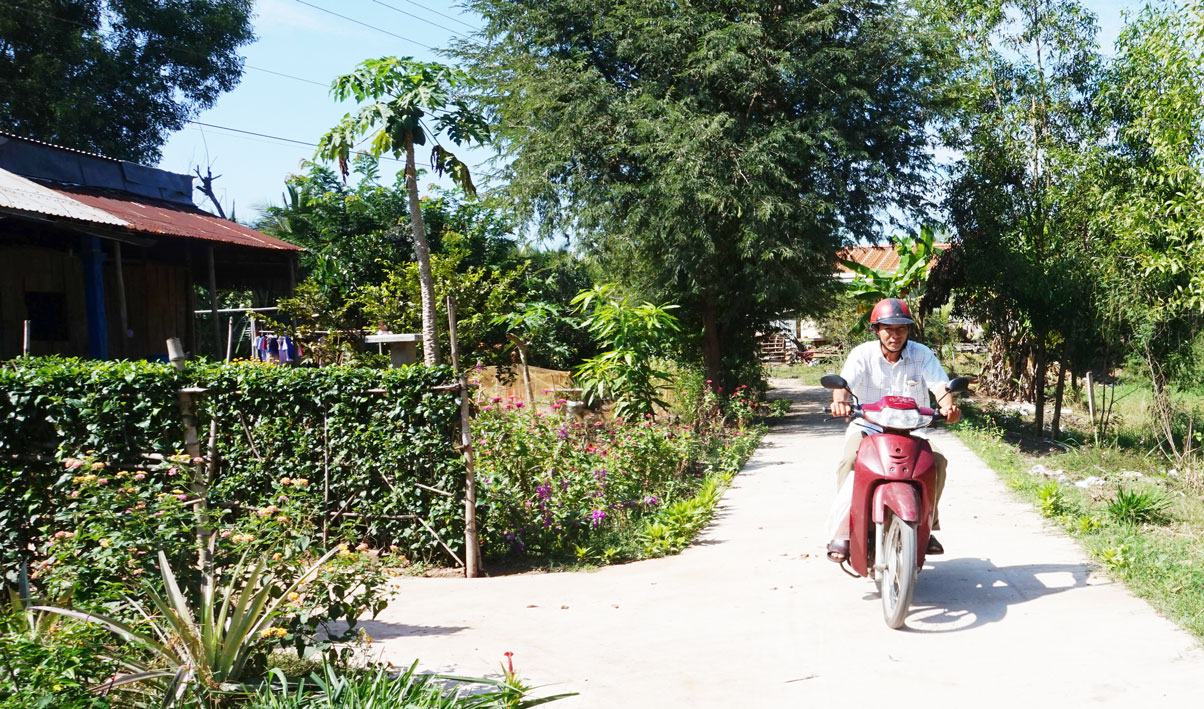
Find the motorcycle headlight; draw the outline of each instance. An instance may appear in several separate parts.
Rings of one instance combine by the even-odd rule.
[[[883,408],[881,411],[863,412],[864,417],[869,421],[883,428],[906,430],[922,428],[931,424],[933,416],[922,414],[916,409]]]

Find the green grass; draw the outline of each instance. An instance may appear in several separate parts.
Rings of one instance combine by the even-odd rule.
[[[1027,454],[1006,438],[998,422],[969,405],[966,425],[955,428],[960,438],[1000,475],[1002,481],[1079,542],[1089,556],[1151,605],[1204,642],[1204,499],[1175,476],[1167,476],[1168,463],[1160,457],[1143,451],[1106,446],[1071,447],[1065,451],[1042,455]],[[1103,478],[1103,483],[1084,490],[1072,484],[1060,484],[1029,472],[1036,463],[1061,472],[1072,482],[1090,477]]]
[[[767,367],[768,376],[772,378],[791,379],[796,379],[800,384],[818,386],[820,378],[824,375],[830,373],[839,373],[843,360],[833,360],[827,363],[810,366],[804,364],[788,365],[771,365]]]

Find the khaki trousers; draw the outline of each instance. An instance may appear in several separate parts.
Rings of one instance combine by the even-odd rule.
[[[848,476],[854,469],[856,456],[863,436],[859,434],[846,435],[845,448],[837,469],[837,490],[841,488]],[[946,479],[947,459],[937,448],[935,444],[930,440],[936,470],[935,485],[934,516],[932,530],[940,530],[939,519],[939,505]]]

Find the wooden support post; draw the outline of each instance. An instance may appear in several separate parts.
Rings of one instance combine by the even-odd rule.
[[[207,248],[208,260],[208,278],[210,295],[211,315],[214,338],[214,353],[215,359],[220,359],[222,354],[222,344],[221,339],[220,324],[218,316],[218,299],[216,283],[215,255],[214,248],[211,246]]]
[[[234,344],[233,332],[234,326],[234,316],[232,315],[227,318],[227,333],[226,342],[225,361],[227,362],[231,361]]]
[[[31,320],[24,320],[23,339],[23,347],[22,352],[23,356],[29,356],[31,348]]]
[[[124,276],[122,248],[121,242],[114,241],[114,248],[115,270],[121,332],[121,338],[123,342],[130,337],[129,321]],[[125,348],[123,345],[122,350],[124,355]]]
[[[212,460],[206,461],[202,458],[195,409],[195,398],[207,390],[200,388],[184,388],[177,391],[177,402],[184,430],[185,452],[196,466],[190,485],[193,498],[198,501],[194,507],[194,528],[198,551],[198,569],[201,575],[203,593],[213,593],[213,565],[215,538],[209,513],[208,492]],[[180,371],[184,371],[186,364],[183,348],[178,338],[170,338],[167,342],[167,347],[172,364]],[[215,428],[211,427],[210,438],[210,448],[215,444]]]
[[[1088,371],[1085,376],[1086,385],[1088,397],[1089,417],[1097,446],[1099,441],[1098,430],[1097,424],[1095,418],[1095,403],[1093,377],[1092,372]]]
[[[456,331],[455,303],[452,297],[448,295],[447,302],[449,322],[449,336],[453,369],[457,374],[460,396],[461,432],[461,451],[465,461],[466,473],[465,508],[465,574],[468,579],[480,576],[482,572],[476,516],[475,464],[471,433],[469,391],[465,374],[461,372]]]

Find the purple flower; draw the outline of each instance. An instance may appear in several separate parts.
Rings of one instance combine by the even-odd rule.
[[[542,485],[537,488],[537,493],[540,499],[545,499],[549,498],[551,494],[551,490],[550,486],[546,485]]]
[[[595,509],[589,514],[591,527],[597,527],[605,520],[606,514],[604,510]]]

